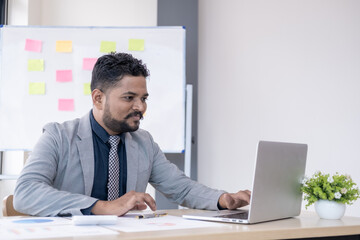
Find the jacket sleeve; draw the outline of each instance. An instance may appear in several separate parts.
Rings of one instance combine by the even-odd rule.
[[[14,194],[14,206],[17,211],[27,214],[39,216],[76,215],[82,215],[80,210],[91,206],[97,199],[84,195],[84,191],[80,180],[80,184],[74,181],[74,191],[64,190],[60,190],[63,183],[64,178],[68,176],[78,178],[78,176],[72,176],[66,173],[66,167],[68,159],[62,150],[64,144],[68,144],[57,124],[52,123],[44,126],[44,132],[35,146],[22,171],[17,181]]]
[[[191,208],[199,209],[218,210],[218,198],[226,191],[222,191],[210,188],[204,185],[192,180],[183,173],[178,167],[167,160],[164,154],[149,134],[152,142],[153,152],[153,164],[150,178],[150,182],[155,188],[166,196],[166,197],[183,206]]]

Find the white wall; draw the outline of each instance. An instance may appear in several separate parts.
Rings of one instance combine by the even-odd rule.
[[[28,25],[73,26],[157,26],[157,0],[70,0],[9,0],[9,25]]]
[[[8,3],[8,24],[11,25],[27,25],[28,19],[28,1],[30,0],[9,0]]]
[[[40,2],[39,7],[41,13],[41,17],[36,17],[36,12],[32,12],[35,14],[30,14],[30,20],[29,25],[48,25],[77,26],[156,26],[157,22],[157,0],[74,0],[36,0]]]
[[[256,146],[259,139],[281,141],[300,142],[309,144],[307,168],[306,175],[311,175],[317,170],[332,173],[338,172],[350,174],[359,187],[360,183],[360,0],[247,0],[199,0],[199,7],[199,124],[199,181],[210,186],[233,191],[245,188],[251,188]],[[352,206],[348,207],[346,215],[360,216],[360,199]]]

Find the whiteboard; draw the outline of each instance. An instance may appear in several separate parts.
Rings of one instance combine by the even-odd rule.
[[[0,30],[1,71],[0,82],[0,150],[31,150],[41,135],[43,126],[49,122],[62,122],[84,116],[92,107],[91,94],[83,92],[91,81],[91,71],[84,64],[85,59],[95,59],[110,51],[107,44],[111,43],[117,52],[126,52],[144,61],[150,71],[150,76],[147,80],[149,96],[148,107],[140,127],[150,132],[163,151],[171,153],[178,153],[184,151],[185,135],[185,29],[181,27],[49,27],[27,26],[3,26]],[[71,78],[62,77],[58,73],[65,72],[71,72]],[[63,46],[63,42],[70,44],[70,50]],[[42,68],[35,64],[33,60],[38,63],[43,61]]]

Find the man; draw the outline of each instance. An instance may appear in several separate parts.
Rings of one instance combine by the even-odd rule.
[[[135,59],[131,55],[122,53],[113,53],[99,58],[94,67],[91,84],[93,107],[89,113],[80,119],[65,122],[61,124],[55,123],[48,124],[44,127],[42,135],[29,158],[17,182],[14,197],[14,206],[17,211],[31,215],[46,216],[53,216],[91,214],[114,214],[120,216],[125,214],[130,210],[145,210],[148,205],[152,211],[156,210],[156,205],[154,200],[150,195],[145,193],[147,183],[151,183],[154,187],[176,203],[192,208],[209,209],[215,210],[224,208],[233,209],[249,204],[250,192],[246,190],[231,194],[209,188],[194,181],[185,176],[176,166],[170,163],[154,141],[149,133],[139,128],[140,122],[146,109],[146,101],[148,97],[146,78],[149,74],[147,69],[141,60]]]

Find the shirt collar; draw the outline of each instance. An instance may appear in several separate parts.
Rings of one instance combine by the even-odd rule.
[[[109,139],[110,136],[106,131],[95,119],[93,115],[93,111],[91,109],[90,117],[90,121],[92,129],[93,132],[100,138],[102,142],[107,143]],[[124,143],[125,141],[125,135],[124,133],[122,134],[118,134],[119,137],[120,135],[121,142]]]

